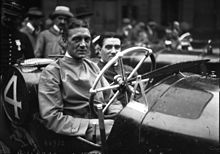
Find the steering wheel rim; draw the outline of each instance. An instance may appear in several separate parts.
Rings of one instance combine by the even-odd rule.
[[[127,78],[126,81],[128,81],[138,69],[144,61],[148,56],[150,57],[151,61],[151,71],[155,69],[156,67],[155,57],[154,57],[152,49],[151,49],[144,47],[133,47],[126,49],[121,52],[118,53],[105,65],[96,78],[90,90],[91,95],[89,100],[90,108],[93,114],[97,115],[97,114],[94,108],[93,100],[96,93],[102,91],[110,89],[113,89],[119,87],[119,85],[110,86],[107,88],[102,88],[96,89],[96,87],[102,76],[104,75],[105,71],[107,71],[111,65],[112,65],[118,60],[124,56],[124,55],[138,50],[139,51],[145,51],[145,59],[143,59],[143,61],[138,63],[132,72],[130,74]],[[110,106],[110,102],[108,102],[106,106]],[[139,63],[140,63],[140,66],[137,66]],[[112,97],[116,97],[115,95]]]

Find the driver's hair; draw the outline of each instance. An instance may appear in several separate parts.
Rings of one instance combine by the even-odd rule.
[[[69,30],[70,29],[81,27],[89,28],[89,27],[86,23],[79,19],[73,18],[71,18],[69,26]]]
[[[70,27],[68,29],[68,37],[72,36],[71,35],[70,31],[73,29],[82,27],[85,28],[89,29],[87,25],[86,24],[75,21],[74,21]]]

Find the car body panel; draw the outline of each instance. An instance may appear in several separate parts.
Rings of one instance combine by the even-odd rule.
[[[168,153],[184,153],[184,149],[188,146],[187,153],[217,153],[219,149],[219,79],[203,77],[195,74],[181,73],[169,76],[147,90],[146,93],[147,99],[149,103],[149,108],[144,105],[140,98],[140,102],[131,101],[121,112],[119,116],[116,120],[115,125],[113,128],[113,132],[110,134],[108,142],[111,153],[117,153],[118,149],[122,153],[145,153],[153,150],[157,153],[163,152]],[[174,92],[168,96],[170,101],[176,101],[177,103],[171,104],[173,110],[162,110],[160,104],[169,103],[164,101],[163,96],[170,92],[169,90],[179,88],[181,87],[177,84],[185,80],[184,86],[188,82],[190,86],[185,86],[185,96],[182,97],[180,92]],[[196,116],[194,114],[186,116],[182,114],[184,109],[179,108],[178,102],[183,103],[185,99],[187,103],[188,109],[193,108],[196,103],[202,105],[194,108],[191,112],[200,108]],[[207,93],[209,97],[205,100],[196,98],[199,96],[200,91]],[[187,99],[203,100],[205,103],[197,102],[191,102]],[[197,96],[191,91],[198,91]],[[117,149],[113,148],[115,145]],[[118,130],[120,130],[126,131],[124,132]],[[201,148],[197,148],[201,146]]]
[[[219,78],[208,76],[203,76],[198,74],[181,72],[183,70],[194,67],[199,67],[208,60],[200,60],[184,62],[178,64],[168,65],[143,75],[142,77],[148,78],[152,78],[153,82],[149,84],[145,92],[149,107],[145,104],[142,97],[138,97],[134,100],[130,101],[125,108],[123,108],[115,119],[115,122],[111,132],[106,142],[108,154],[127,154],[166,153],[219,153]],[[19,115],[23,115],[23,119],[15,120],[15,115],[14,106],[9,106],[8,102],[1,102],[4,107],[4,121],[0,123],[6,125],[0,127],[6,131],[5,136],[1,135],[0,138],[13,152],[22,148],[24,144],[32,148],[29,152],[31,153],[33,149],[49,152],[54,152],[67,151],[67,142],[71,149],[79,147],[73,140],[50,131],[43,126],[38,115],[38,106],[37,90],[39,78],[42,70],[40,67],[28,68],[19,66],[10,68],[3,78],[3,93],[8,85],[10,85],[8,92],[8,96],[14,96],[13,90],[17,90],[17,94],[27,93],[17,100],[28,105],[18,111]],[[22,141],[15,144],[6,142],[4,142],[19,132],[22,136],[16,141]],[[13,84],[9,84],[12,77],[16,75],[19,79]]]

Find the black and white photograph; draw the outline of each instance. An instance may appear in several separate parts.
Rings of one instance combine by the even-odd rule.
[[[0,154],[216,154],[220,154],[219,131],[220,59],[220,0],[215,0],[1,0],[0,55]]]

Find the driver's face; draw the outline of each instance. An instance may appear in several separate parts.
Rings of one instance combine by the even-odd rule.
[[[103,41],[103,45],[101,49],[100,55],[102,60],[105,62],[107,62],[111,60],[117,53],[121,51],[121,42],[119,38],[105,38]]]
[[[91,36],[89,31],[88,28],[80,27],[78,28],[76,28],[69,30],[68,43],[67,50],[70,55],[74,58],[76,59],[80,59],[84,58],[88,55],[90,51],[89,51],[91,40]]]

